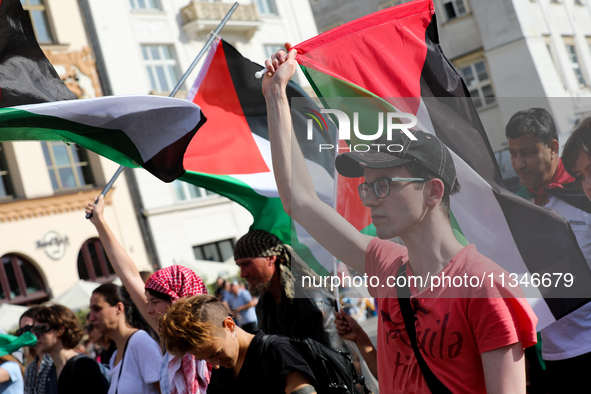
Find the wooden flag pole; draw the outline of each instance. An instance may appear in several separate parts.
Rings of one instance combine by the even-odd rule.
[[[168,97],[174,97],[188,77],[190,73],[191,73],[212,44],[222,29],[228,21],[238,6],[239,2],[235,2],[231,8],[214,31],[210,33],[207,41],[192,63],[180,79]],[[124,169],[124,166],[120,166],[107,184],[101,192],[101,195],[105,196],[112,186],[115,181]],[[92,217],[92,213],[86,215],[86,219],[90,219]],[[98,203],[98,196],[95,201],[95,204]]]

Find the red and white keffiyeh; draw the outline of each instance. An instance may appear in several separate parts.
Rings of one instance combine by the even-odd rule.
[[[168,366],[169,370],[170,394],[189,394],[206,393],[206,389],[211,377],[211,367],[203,360],[196,360],[194,356],[190,354],[186,354],[181,357],[171,357]],[[182,266],[174,265],[157,271],[150,277],[146,283],[145,288],[154,290],[168,295],[173,303],[183,297],[203,294],[207,294],[207,289],[200,277],[191,270]]]

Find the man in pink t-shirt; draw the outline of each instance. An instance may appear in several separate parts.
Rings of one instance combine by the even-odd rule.
[[[402,133],[392,133],[390,141],[384,136],[375,141],[368,152],[351,152],[338,155],[335,164],[340,174],[347,177],[364,177],[366,181],[359,186],[359,193],[364,205],[371,210],[371,217],[379,239],[359,233],[350,223],[318,198],[303,157],[292,134],[290,110],[285,88],[296,69],[295,50],[289,52],[279,51],[266,61],[267,72],[263,81],[263,92],[266,98],[274,174],[284,209],[333,255],[357,271],[379,279],[379,284],[371,283],[370,293],[379,300],[378,346],[377,356],[370,346],[358,346],[372,371],[377,375],[381,393],[430,393],[412,348],[397,298],[397,288],[387,281],[397,277],[400,267],[405,264],[406,278],[415,277],[420,281],[409,285],[411,310],[416,320],[416,339],[420,354],[437,379],[453,393],[525,393],[524,348],[535,343],[537,319],[520,291],[508,286],[506,273],[497,265],[478,253],[473,245],[465,247],[456,240],[451,228],[449,216],[449,196],[460,191],[452,156],[442,142],[432,135],[412,130],[415,140]],[[486,284],[475,288],[472,284],[442,283],[432,288],[427,285],[432,277],[460,279],[466,277],[487,278]],[[387,240],[400,236],[405,246],[401,246]],[[395,153],[384,147],[392,145],[399,146]]]

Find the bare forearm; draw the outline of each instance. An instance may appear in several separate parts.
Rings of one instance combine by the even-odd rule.
[[[365,361],[370,371],[377,381],[378,379],[377,356],[377,352],[370,339],[365,332],[363,332],[358,334],[358,339],[354,342],[358,349],[361,355]]]
[[[146,306],[147,302],[144,292],[144,283],[135,264],[118,241],[102,215],[93,222],[97,230],[104,249],[116,273],[129,293],[132,299],[144,317],[147,318]],[[152,319],[146,319],[151,323]]]
[[[275,85],[266,96],[270,141],[271,145],[273,167],[280,197],[287,213],[291,215],[295,213],[293,209],[294,205],[301,206],[310,198],[317,198],[313,183],[307,169],[304,158],[292,130],[292,121],[288,99],[284,88]],[[296,189],[291,187],[297,185]]]
[[[105,218],[101,218],[95,225],[104,249],[116,273],[120,278],[124,284],[132,278],[139,277],[139,271],[120,243],[119,243],[114,234],[104,219]]]

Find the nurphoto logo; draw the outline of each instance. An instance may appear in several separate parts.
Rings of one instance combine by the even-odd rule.
[[[378,112],[378,130],[373,134],[363,134],[360,130],[360,117],[358,112],[353,112],[353,122],[350,121],[349,115],[343,111],[334,109],[320,109],[320,112],[308,107],[304,107],[306,115],[310,117],[307,121],[307,139],[312,141],[313,137],[314,122],[322,130],[328,129],[328,124],[322,114],[332,114],[338,119],[338,140],[351,140],[351,123],[352,123],[354,136],[359,140],[366,141],[373,141],[383,135],[384,131],[384,122],[388,141],[392,139],[392,133],[396,130],[403,132],[412,142],[418,140],[409,129],[417,125],[417,119],[415,115],[407,113],[397,112]],[[319,151],[326,150],[336,149],[336,151],[343,150],[362,152],[366,152],[370,150],[372,146],[380,152],[380,149],[395,153],[403,151],[403,146],[399,144],[352,144],[349,146],[336,146],[332,144],[319,144]]]

